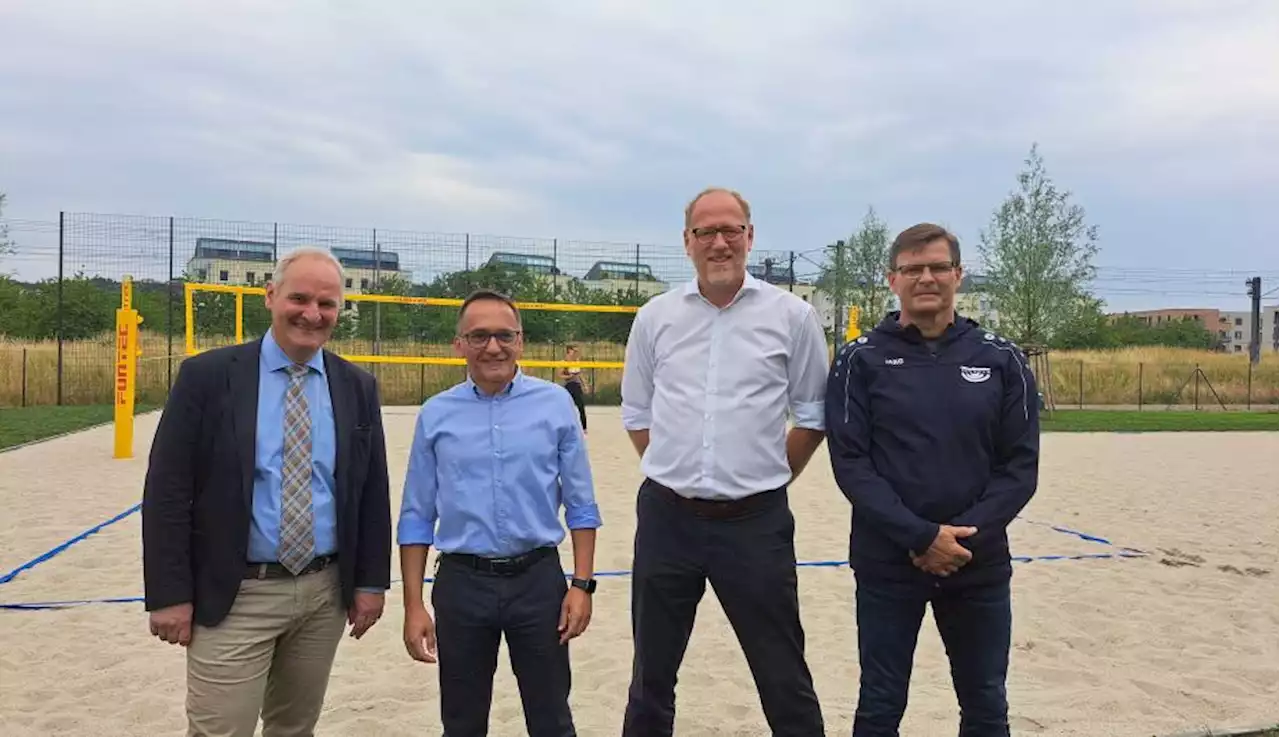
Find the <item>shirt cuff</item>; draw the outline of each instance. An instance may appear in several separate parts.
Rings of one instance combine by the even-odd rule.
[[[374,587],[358,587],[355,589],[359,592],[378,594],[381,594],[385,593],[386,589]]]
[[[625,430],[632,431],[650,429],[652,419],[651,412],[646,409],[639,409],[623,405],[622,410],[622,421]]]
[[[795,417],[795,423],[796,427],[818,431],[825,431],[825,419],[824,414],[825,404],[822,400],[813,402],[801,402],[793,404],[792,411]]]
[[[434,542],[433,525],[428,524],[424,521],[410,518],[400,520],[397,532],[397,545],[432,545]]]
[[[566,525],[571,529],[594,529],[602,526],[602,521],[597,504],[590,504],[566,509],[565,514]]]

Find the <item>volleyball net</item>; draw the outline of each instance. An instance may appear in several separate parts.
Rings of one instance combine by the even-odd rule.
[[[366,365],[378,376],[384,404],[414,404],[463,379],[465,360],[455,354],[452,345],[461,298],[348,293],[337,325],[327,348],[348,361]],[[141,317],[134,304],[132,279],[126,276],[121,283],[121,303],[117,310],[114,382],[115,414],[114,457],[132,458],[134,405],[139,391],[164,378],[159,371],[166,361],[177,361],[221,346],[243,343],[260,337],[270,326],[270,315],[264,304],[265,286],[184,282],[181,312],[183,342],[181,347],[147,343],[139,332]],[[628,304],[595,304],[517,300],[525,335],[525,347],[520,362],[522,369],[556,382],[560,368],[577,367],[588,380],[588,401],[607,403],[620,400],[620,380],[626,337],[639,306]],[[569,344],[578,344],[581,352],[573,361],[565,360],[564,349]]]
[[[349,308],[343,312],[352,313],[355,321],[378,320],[380,316],[362,309],[360,305],[389,305],[437,310],[423,332],[434,335],[420,339],[391,338],[384,340],[361,338],[349,331],[342,331],[334,340],[335,353],[350,362],[366,364],[446,366],[464,366],[466,361],[461,357],[407,352],[412,350],[441,352],[449,343],[449,334],[463,300],[458,298],[426,297],[353,293],[344,296]],[[247,310],[258,308],[265,311],[260,299],[246,305],[245,296],[265,297],[265,287],[200,283],[185,283],[183,305],[185,320],[185,355],[191,356],[228,341],[198,339],[201,307],[197,294],[204,293],[232,295],[234,302],[234,343],[243,343],[247,337],[261,332],[246,330]],[[575,313],[581,315],[634,315],[639,307],[630,305],[583,304],[559,302],[529,302],[515,301],[524,322],[529,322],[534,313]],[[561,359],[522,357],[520,364],[528,368],[558,368],[571,366],[583,369],[622,369],[622,360],[597,360],[584,357],[580,360],[568,361]],[[361,343],[372,343],[380,348],[390,346],[390,352],[371,353],[357,350]],[[552,344],[565,344],[577,341],[570,330],[564,330]],[[352,303],[358,308],[354,311],[350,309]]]

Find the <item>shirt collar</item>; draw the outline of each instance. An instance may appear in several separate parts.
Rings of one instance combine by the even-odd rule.
[[[286,368],[294,363],[284,352],[274,338],[273,330],[269,329],[263,337],[261,354],[263,366],[270,372],[278,371]],[[325,376],[325,371],[323,355],[323,350],[319,350],[304,364],[321,375]]]
[[[519,363],[517,363],[515,375],[510,383],[500,392],[496,396],[510,396],[518,393],[525,386],[525,378]],[[492,398],[482,392],[471,376],[468,370],[464,384],[475,397],[485,399]]]
[[[742,286],[729,304],[733,304],[750,292],[759,291],[761,282],[748,272],[744,274],[744,278]],[[706,299],[702,295],[699,289],[697,276],[685,283],[683,292],[684,296],[688,297],[692,296]]]

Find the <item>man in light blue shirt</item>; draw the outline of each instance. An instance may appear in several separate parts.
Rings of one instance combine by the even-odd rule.
[[[422,662],[439,662],[442,723],[446,734],[455,737],[486,735],[500,638],[505,636],[522,699],[527,730],[530,737],[565,737],[576,734],[569,706],[570,676],[568,642],[582,633],[590,621],[596,527],[601,526],[583,434],[572,398],[562,386],[521,373],[517,363],[523,348],[520,314],[509,297],[483,290],[470,296],[461,307],[454,347],[467,361],[468,379],[424,403],[415,426],[398,527],[405,595],[405,643],[411,657]],[[433,544],[440,553],[432,593],[435,621],[425,607],[422,594],[428,551]],[[557,553],[568,526],[572,540],[575,572],[567,584]]]

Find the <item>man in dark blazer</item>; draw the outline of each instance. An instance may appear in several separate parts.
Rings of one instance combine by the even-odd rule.
[[[252,736],[261,715],[264,737],[311,735],[318,720],[335,653],[346,624],[359,639],[381,616],[390,577],[392,532],[385,441],[375,377],[324,349],[343,302],[341,264],[325,249],[304,248],[281,257],[266,292],[272,327],[260,340],[201,353],[183,362],[165,408],[151,448],[142,506],[145,597],[152,635],[186,648],[188,735]]]

